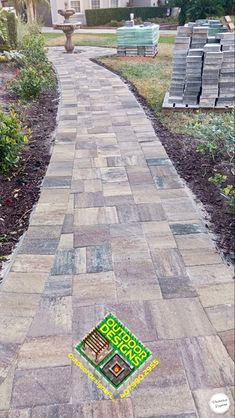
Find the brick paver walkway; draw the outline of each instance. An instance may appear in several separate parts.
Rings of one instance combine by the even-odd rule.
[[[38,203],[32,215],[30,225],[0,292],[0,411],[0,417],[51,417],[107,418],[214,417],[207,404],[213,393],[226,392],[232,402],[233,369],[232,364],[233,293],[232,270],[224,264],[204,226],[194,202],[175,170],[144,112],[126,86],[119,77],[91,62],[88,58],[113,52],[107,49],[83,48],[85,52],[75,55],[67,55],[59,48],[49,52],[57,69],[61,88],[61,99],[55,145]],[[111,310],[154,354],[160,365],[125,399],[113,402],[105,399],[101,391],[76,367],[72,367],[67,357],[73,346]],[[233,417],[231,409],[223,416]]]

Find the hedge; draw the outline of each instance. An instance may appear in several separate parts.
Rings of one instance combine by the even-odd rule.
[[[162,18],[166,16],[167,12],[167,7],[163,6],[164,7],[150,7],[116,8],[97,9],[85,10],[86,20],[88,26],[97,26],[104,25],[114,20],[116,21],[129,20],[130,16],[130,13],[134,13],[136,18],[141,17],[143,21],[153,18],[157,17]]]
[[[14,13],[10,12],[4,11],[4,15],[6,19],[5,26],[6,24],[7,34],[7,40],[5,43],[0,37],[0,51],[4,51],[5,50],[7,51],[11,49],[16,49],[17,45],[17,19]]]

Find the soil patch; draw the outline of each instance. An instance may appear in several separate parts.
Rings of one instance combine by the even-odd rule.
[[[21,119],[24,125],[28,127],[32,130],[32,135],[27,145],[23,149],[19,164],[10,172],[6,174],[0,173],[0,269],[7,256],[11,254],[20,237],[27,228],[29,224],[29,217],[33,206],[39,197],[41,182],[45,174],[50,158],[50,153],[51,143],[53,139],[52,134],[55,128],[58,103],[58,91],[47,91],[41,95],[39,99],[31,103],[21,110]],[[0,66],[0,105],[6,109],[13,101],[13,96],[9,95],[6,90],[6,81],[14,77],[17,71],[16,67],[5,64]],[[9,74],[9,67],[11,70]]]
[[[118,72],[116,72],[97,60],[91,60],[117,74],[118,74],[129,87],[143,107],[147,116],[151,121],[155,131],[165,148],[169,157],[173,162],[180,176],[185,180],[192,191],[202,203],[206,211],[205,216],[206,225],[215,235],[218,248],[223,254],[229,262],[234,262],[235,244],[234,236],[235,226],[235,217],[230,211],[226,200],[220,193],[217,187],[208,181],[208,178],[214,174],[214,169],[218,169],[220,173],[228,174],[226,165],[226,161],[221,162],[221,159],[214,160],[207,155],[199,154],[196,149],[199,140],[187,136],[174,134],[165,127],[156,116],[154,112],[148,105],[145,99],[140,95],[135,87]]]

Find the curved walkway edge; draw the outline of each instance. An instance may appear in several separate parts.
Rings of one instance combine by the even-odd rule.
[[[58,72],[61,94],[56,139],[50,163],[42,185],[40,198],[32,214],[29,228],[20,245],[11,268],[0,289],[0,418],[12,417],[43,418],[71,417],[86,418],[179,418],[214,417],[207,404],[214,393],[226,392],[232,405],[233,365],[233,270],[223,262],[205,228],[196,204],[172,164],[139,103],[119,77],[89,59],[113,53],[113,49],[83,48],[78,54],[66,55],[61,48],[50,49],[49,55]],[[151,351],[160,364],[127,398],[113,402],[107,399],[66,356],[74,347],[108,312],[113,312]],[[234,416],[230,407],[224,418]]]

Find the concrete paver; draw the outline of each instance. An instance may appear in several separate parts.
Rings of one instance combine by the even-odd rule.
[[[0,292],[1,309],[0,314],[0,417],[143,418],[180,418],[213,417],[208,405],[210,398],[216,391],[227,393],[232,404],[231,388],[233,381],[232,348],[233,342],[232,270],[223,261],[203,224],[201,213],[184,183],[179,177],[139,103],[118,76],[90,61],[90,58],[114,53],[112,49],[83,48],[80,54],[65,54],[62,48],[49,50],[49,55],[57,71],[61,92],[56,138],[51,160],[42,187],[40,199],[33,212],[29,228],[19,247],[9,273],[4,279]],[[126,399],[111,401],[75,366],[67,358],[67,354],[108,312],[113,312],[153,353],[160,365]],[[231,407],[225,418],[232,417]]]

